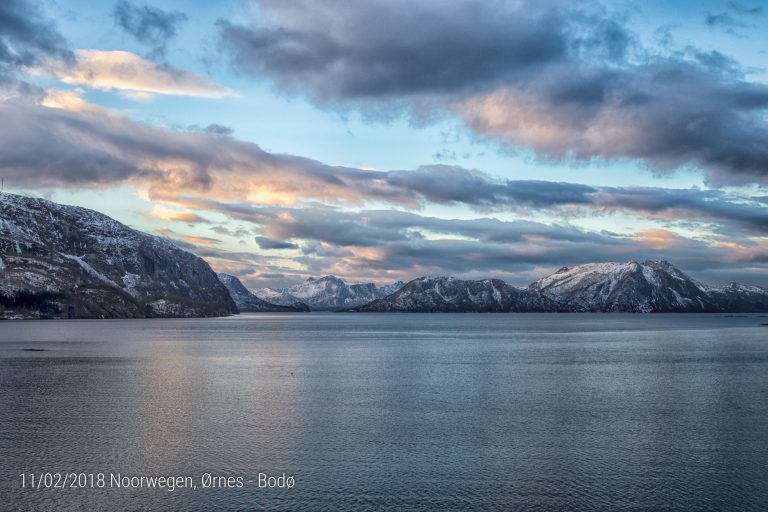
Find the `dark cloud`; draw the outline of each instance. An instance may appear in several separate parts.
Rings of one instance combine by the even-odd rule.
[[[709,28],[720,30],[736,37],[746,38],[747,36],[743,33],[739,31],[742,29],[747,29],[756,27],[756,25],[742,21],[742,19],[748,19],[763,15],[764,11],[763,7],[750,7],[734,2],[728,2],[728,11],[715,13],[707,11],[705,15],[705,23]]]
[[[593,75],[566,68],[555,70],[532,81],[532,86],[525,90],[509,88],[463,102],[459,111],[475,132],[517,147],[533,149],[540,157],[556,160],[603,161],[630,157],[642,161],[655,170],[663,171],[692,166],[702,169],[712,184],[768,183],[768,123],[764,120],[768,102],[768,86],[725,77],[723,72],[713,73],[709,62],[706,67],[693,63],[667,59],[649,64]]]
[[[394,187],[409,190],[421,196],[429,202],[467,204],[477,207],[487,207],[494,209],[509,207],[547,207],[560,204],[584,204],[590,201],[589,194],[594,193],[595,189],[586,185],[529,180],[513,181],[503,181],[495,180],[485,174],[455,166],[436,165],[422,167],[415,171],[391,171],[384,174],[386,182]]]
[[[266,249],[268,250],[273,249],[277,250],[294,249],[298,249],[298,245],[290,242],[285,241],[267,237],[257,236],[255,240],[258,246],[262,249]]]
[[[717,13],[707,12],[705,16],[705,23],[711,28],[718,28],[735,35],[735,29],[748,27],[747,25],[736,20],[730,13],[726,12]]]
[[[744,76],[743,71],[736,60],[715,50],[707,52],[700,51],[693,48],[688,52],[689,56],[710,73],[728,78],[737,79],[743,79]]]
[[[448,173],[441,176],[436,173],[437,167],[410,171],[413,180],[402,181],[402,176],[406,171],[383,172],[370,178],[403,187],[403,194],[418,193],[431,203],[442,204],[459,204],[486,211],[518,211],[530,208],[573,216],[587,216],[602,212],[619,212],[655,220],[672,225],[681,222],[714,226],[716,232],[727,233],[733,236],[763,236],[768,234],[768,209],[764,196],[731,196],[719,190],[679,189],[648,187],[593,187],[578,184],[529,180],[498,182],[466,170],[463,171],[477,180],[467,180],[463,173],[458,174],[459,178]],[[368,234],[369,226],[355,222],[354,216],[340,217],[333,213],[337,226],[326,241],[341,245],[368,245],[381,238],[380,233],[373,237]],[[263,210],[244,204],[209,204],[193,201],[194,206],[204,209],[221,209],[236,218],[257,223],[268,222],[274,225],[270,218],[277,214],[277,210]],[[306,218],[298,211],[292,212],[290,219],[301,218],[304,232],[298,235],[290,231],[280,232],[279,237],[315,237],[314,224],[330,225],[321,218],[328,212],[313,210],[307,215],[317,215],[318,219]],[[420,190],[414,182],[430,183],[426,176],[432,176],[432,182],[443,182],[434,191]],[[392,218],[403,219],[404,212],[391,212]],[[394,173],[396,179],[390,179],[389,174]]]
[[[74,62],[74,55],[68,48],[65,40],[53,25],[33,3],[26,0],[3,0],[0,4],[0,86],[17,83],[17,73],[21,68],[34,66],[40,64],[45,58],[53,58],[68,64]]]
[[[760,204],[761,197],[742,197],[734,199],[717,190],[679,189],[669,189],[649,187],[601,187],[591,199],[590,207],[615,210],[658,219],[667,219],[671,221],[682,220],[701,222],[710,222],[721,226],[720,231],[736,236],[739,234],[764,235],[768,234],[768,209]]]
[[[153,46],[153,53],[159,57],[164,56],[167,41],[175,36],[179,25],[188,19],[186,14],[178,11],[165,11],[158,8],[146,5],[142,6],[135,5],[125,0],[121,0],[114,6],[113,15],[116,24],[141,43]]]
[[[234,134],[234,129],[228,126],[223,125],[216,123],[211,123],[206,126],[194,125],[190,125],[186,126],[186,130],[193,132],[207,133],[209,134],[225,136],[230,136]]]
[[[759,16],[763,15],[765,11],[763,7],[758,6],[754,7],[746,6],[737,2],[729,2],[728,5],[729,9],[739,14],[750,16]]]
[[[242,237],[250,235],[251,233],[248,229],[242,228],[235,228],[233,229],[223,225],[211,226],[211,230],[219,234],[224,235],[235,237]]]
[[[424,112],[459,116],[475,133],[516,149],[531,150],[542,159],[590,162],[594,160],[637,159],[658,172],[692,166],[703,170],[712,184],[768,183],[768,85],[747,81],[738,63],[724,54],[693,49],[661,56],[640,45],[619,16],[592,3],[463,0],[448,3],[371,0],[358,2],[301,0],[296,2],[260,0],[258,21],[248,26],[219,21],[221,46],[237,68],[260,78],[268,77],[284,90],[305,94],[320,104],[375,112],[406,107],[422,120]],[[750,9],[731,6],[731,12],[709,15],[710,25],[740,23],[735,17]]]
[[[224,135],[229,136],[233,134],[234,130],[230,127],[214,123],[212,123],[205,127],[204,130],[205,132],[218,135]]]
[[[388,210],[369,210],[361,212],[345,212],[333,209],[312,208],[291,211],[289,216],[274,215],[268,214],[269,219],[261,219],[261,225],[273,236],[289,239],[315,240],[338,246],[377,247],[393,242],[406,240],[421,243],[427,242],[423,232],[445,235],[458,235],[489,243],[513,244],[522,243],[530,239],[566,242],[583,242],[602,243],[602,236],[573,228],[565,228],[524,220],[506,222],[490,218],[468,220],[427,217],[413,213]]]
[[[566,50],[561,17],[555,10],[514,5],[510,2],[478,2],[462,0],[437,4],[402,0],[378,0],[363,2],[301,0],[297,2],[257,1],[265,24],[249,27],[219,20],[222,46],[240,69],[252,74],[272,76],[281,86],[291,89],[309,88],[314,96],[323,100],[393,97],[431,92],[435,93],[471,90],[525,73],[527,69],[543,62],[561,59]]]

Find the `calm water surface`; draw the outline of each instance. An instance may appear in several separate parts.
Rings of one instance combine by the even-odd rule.
[[[485,315],[309,314],[305,315],[244,315],[223,319],[29,322],[0,322],[0,510],[255,510],[366,511],[370,510],[599,511],[763,511],[768,509],[768,329],[765,316],[727,317],[720,315]],[[21,489],[21,472],[65,472],[192,476],[199,489]],[[201,489],[200,476],[204,473],[245,477],[242,489]],[[259,489],[258,473],[294,475],[293,489]]]

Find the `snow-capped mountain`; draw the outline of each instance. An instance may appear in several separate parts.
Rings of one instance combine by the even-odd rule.
[[[658,312],[677,312],[716,311],[720,309],[716,301],[706,292],[704,288],[670,263],[665,261],[652,261],[648,260],[641,263],[631,261],[627,263],[592,263],[562,268],[556,272],[531,284],[530,288],[558,302],[567,304],[573,311]]]
[[[556,311],[561,310],[555,302],[537,293],[524,288],[513,287],[498,279],[491,279],[475,281],[466,281],[450,277],[422,277],[408,283],[393,294],[360,307],[355,311],[384,312],[513,312]]]
[[[229,291],[237,307],[240,312],[305,312],[309,311],[308,305],[298,302],[291,305],[278,305],[262,300],[248,290],[237,277],[223,273],[217,273],[219,278]]]
[[[228,291],[204,260],[180,249],[168,240],[134,230],[102,214],[83,208],[61,205],[45,200],[3,193],[0,197],[0,318],[106,318],[218,316],[236,313],[237,309]]]
[[[548,312],[560,311],[585,312],[768,312],[768,289],[734,284],[721,288],[708,287],[694,280],[667,261],[632,261],[625,263],[593,263],[563,268],[525,288],[512,287],[499,280],[465,281],[446,277],[421,278],[411,281],[396,293],[354,309],[355,311],[388,312],[510,312],[515,311]]]
[[[287,288],[262,288],[254,292],[257,297],[274,304],[289,305],[299,302],[306,304],[313,310],[336,310],[352,308],[389,295],[403,286],[402,281],[378,287],[373,283],[358,283],[350,284],[343,280],[334,276],[325,276],[317,279],[311,277],[304,282]]]

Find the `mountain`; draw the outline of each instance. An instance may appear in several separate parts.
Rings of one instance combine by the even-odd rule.
[[[380,312],[513,312],[558,311],[562,309],[553,301],[527,289],[513,287],[498,279],[491,279],[476,281],[465,281],[450,277],[422,277],[408,283],[391,295],[355,309],[355,311]]]
[[[733,312],[740,312],[753,311],[768,312],[768,289],[755,286],[748,286],[735,283],[731,283],[724,287],[707,289],[709,295],[719,306],[722,311]]]
[[[2,193],[0,197],[0,318],[111,318],[220,316],[237,313],[235,304],[226,288],[204,260],[180,249],[168,240],[134,230],[102,214],[84,208],[60,205],[46,200]]]
[[[768,289],[732,283],[724,288],[708,287],[695,281],[669,262],[648,260],[641,263],[634,261],[623,263],[593,263],[564,268],[523,288],[512,287],[499,280],[466,281],[443,277],[421,278],[411,281],[394,294],[353,309],[355,311],[385,312],[511,312],[515,311],[544,312],[566,311],[581,312],[768,312]]]
[[[233,299],[238,309],[241,313],[246,312],[305,312],[309,311],[309,307],[305,304],[298,302],[288,306],[275,304],[262,300],[248,290],[237,277],[223,273],[218,273],[219,280],[225,285]]]
[[[667,261],[647,261],[640,263],[633,261],[626,263],[594,263],[562,268],[556,272],[531,284],[529,288],[556,301],[567,304],[574,311],[635,312],[703,312],[720,310],[718,303],[707,293],[703,287]]]
[[[352,308],[389,295],[403,286],[402,281],[379,287],[372,283],[365,283],[349,284],[342,279],[332,276],[326,276],[318,279],[310,278],[303,283],[287,288],[265,288],[254,291],[256,295],[263,300],[280,305],[288,305],[300,302],[307,304],[312,310],[338,310]]]

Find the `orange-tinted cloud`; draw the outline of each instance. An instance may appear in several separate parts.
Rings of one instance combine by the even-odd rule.
[[[216,98],[232,95],[233,91],[225,87],[218,85],[203,77],[183,70],[156,64],[128,51],[111,51],[84,49],[75,51],[76,60],[75,64],[66,65],[61,63],[55,63],[41,71],[51,73],[64,83],[75,85],[82,85],[101,90],[109,90],[124,91],[128,97],[146,100],[153,94],[170,95],[180,95]]]
[[[197,213],[190,211],[179,211],[171,209],[161,205],[154,205],[150,210],[149,214],[152,218],[169,222],[198,223],[206,223],[209,221]]]

